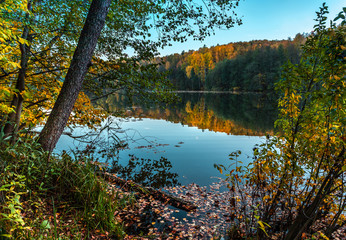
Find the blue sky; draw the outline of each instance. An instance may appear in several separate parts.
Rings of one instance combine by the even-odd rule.
[[[189,50],[196,50],[205,45],[209,47],[212,46],[226,44],[232,42],[258,40],[266,39],[271,40],[276,40],[286,39],[290,37],[294,38],[297,33],[311,32],[315,23],[316,13],[322,5],[323,2],[326,2],[330,12],[328,16],[333,20],[346,4],[344,0],[256,0],[241,0],[239,6],[236,10],[237,14],[242,17],[244,23],[240,26],[236,26],[228,30],[217,30],[215,35],[209,37],[202,42],[190,40],[184,43],[173,43],[173,47],[167,47],[160,51],[162,56],[174,53],[180,53]]]

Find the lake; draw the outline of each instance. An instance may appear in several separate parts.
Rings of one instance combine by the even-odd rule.
[[[214,164],[230,165],[228,155],[234,151],[240,150],[242,154],[239,159],[245,164],[252,162],[252,150],[255,145],[264,141],[264,135],[273,133],[273,124],[276,114],[275,106],[277,101],[270,96],[259,94],[200,93],[180,93],[181,101],[164,109],[156,107],[144,107],[137,104],[130,105],[125,103],[120,95],[111,95],[101,103],[107,109],[115,112],[125,108],[127,118],[119,118],[113,117],[104,122],[102,133],[97,134],[93,131],[93,136],[87,136],[84,140],[92,140],[97,149],[90,149],[97,161],[108,162],[110,170],[116,172],[120,177],[132,179],[142,184],[160,188],[165,186],[184,185],[195,183],[202,186],[208,186],[218,178],[223,176],[214,168]],[[64,135],[57,144],[57,151],[75,149],[83,149],[88,145]],[[88,132],[85,128],[77,128],[73,130],[73,135],[82,135]]]

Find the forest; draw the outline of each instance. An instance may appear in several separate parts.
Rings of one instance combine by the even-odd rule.
[[[327,22],[328,6],[324,3],[317,11],[313,32],[307,35],[298,34],[293,40],[240,42],[171,55],[160,59],[158,50],[175,42],[185,42],[189,38],[202,41],[220,28],[229,29],[243,24],[236,11],[240,0],[228,1],[204,0],[202,5],[192,0],[120,0],[0,0],[0,239],[232,239],[236,240],[251,239],[340,239],[346,235],[346,152],[345,148],[346,90],[346,38],[346,8],[340,9],[340,14]],[[118,158],[118,152],[128,145],[112,134],[113,146],[103,145],[107,151],[96,148],[93,142],[87,142],[84,149],[55,152],[58,141],[69,130],[80,127],[90,130],[96,135],[109,127],[122,132],[116,125],[104,125],[117,117],[126,118],[126,109],[115,113],[96,104],[99,99],[117,99],[119,92],[125,93],[126,99],[163,104],[172,103],[178,100],[173,87],[179,90],[200,90],[268,92],[276,90],[278,115],[274,125],[275,131],[263,136],[263,142],[252,147],[249,166],[240,164],[241,150],[229,153],[229,164],[214,164],[214,168],[224,175],[220,182],[208,189],[193,183],[187,186],[178,186],[171,164],[166,158],[151,162],[147,159],[131,158],[126,168],[107,161]],[[241,134],[247,134],[238,122],[249,117],[244,111],[233,121],[224,121],[221,113],[205,110],[206,104],[218,104],[220,97],[184,105],[183,124],[230,132],[235,128]],[[142,178],[147,173],[156,187],[161,187],[157,180],[169,175],[173,178],[165,190],[146,187]],[[232,99],[223,106],[231,115],[248,106],[236,106]],[[144,175],[136,175],[132,170],[142,163]],[[168,110],[164,112],[174,120],[179,111],[172,113]],[[181,221],[174,214],[183,210]],[[253,105],[261,105],[261,96]],[[157,38],[152,38],[152,32],[158,32]],[[151,171],[156,167],[160,168],[158,172]],[[153,112],[158,117],[164,114]],[[226,224],[221,227],[219,220]],[[143,181],[143,185],[133,181]]]
[[[163,63],[159,68],[160,72],[168,71],[168,76],[176,90],[198,91],[202,90],[213,91],[234,91],[259,92],[274,91],[274,84],[280,77],[281,66],[288,61],[295,64],[299,62],[301,53],[301,45],[306,41],[306,34],[300,34],[298,33],[293,40],[278,40],[274,41],[262,40],[257,40],[249,42],[239,42],[207,48],[203,47],[196,51],[191,51],[170,55],[156,60]]]

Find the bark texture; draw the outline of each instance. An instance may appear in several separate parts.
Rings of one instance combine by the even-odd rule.
[[[79,93],[82,88],[84,78],[87,72],[89,63],[90,63],[100,34],[105,22],[106,17],[112,0],[93,0],[90,6],[88,14],[75,51],[69,68],[62,87],[61,91],[49,117],[43,129],[40,134],[39,141],[45,151],[52,151],[55,147],[66,125],[74,105]]]

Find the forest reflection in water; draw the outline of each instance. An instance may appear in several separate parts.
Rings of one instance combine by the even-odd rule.
[[[94,133],[95,138],[88,135],[87,140],[92,139],[93,146],[87,153],[93,156],[94,160],[107,163],[110,171],[117,173],[119,177],[132,180],[143,185],[158,188],[196,183],[202,186],[206,186],[214,182],[213,177],[222,177],[214,167],[214,163],[229,165],[228,155],[233,151],[241,150],[243,154],[240,159],[245,164],[252,162],[252,148],[263,140],[262,136],[272,133],[274,120],[276,113],[274,99],[268,95],[254,94],[222,94],[200,93],[184,93],[180,95],[181,101],[166,108],[141,106],[135,103],[130,104],[120,95],[111,95],[104,101],[98,103],[110,111],[116,112],[124,109],[128,118],[111,118]],[[76,141],[65,135],[58,144],[58,150],[69,150]],[[84,152],[88,141],[80,143],[78,149]],[[75,130],[75,133],[85,131],[85,129]],[[76,147],[73,151],[77,151]]]
[[[196,93],[179,93],[180,100],[166,107],[158,106],[153,106],[147,107],[135,102],[129,103],[124,96],[117,94],[111,95],[104,101],[98,103],[111,112],[116,112],[125,108],[127,117],[161,119],[176,123],[180,123],[184,125],[192,126],[217,132],[222,132],[235,135],[262,136],[273,133],[273,124],[277,113],[276,108],[276,100],[273,95],[248,93],[239,94],[223,93],[206,93],[200,92]]]

